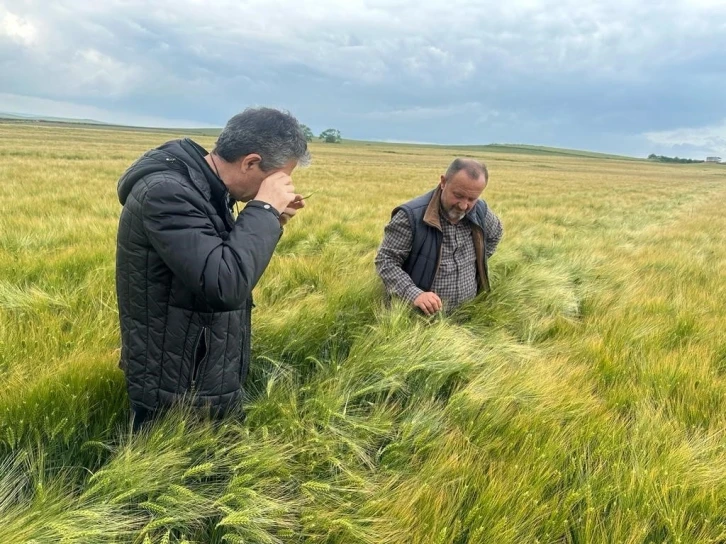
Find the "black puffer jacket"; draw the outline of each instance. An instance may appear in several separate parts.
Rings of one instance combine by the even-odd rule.
[[[152,410],[167,405],[188,394],[196,405],[210,405],[216,414],[224,413],[240,400],[250,358],[251,291],[269,263],[281,233],[277,212],[264,202],[251,201],[234,221],[229,208],[229,196],[224,185],[209,168],[203,158],[207,152],[189,139],[172,141],[146,153],[129,168],[119,180],[118,195],[122,206],[117,242],[116,282],[122,340],[121,367],[125,372],[131,405]]]

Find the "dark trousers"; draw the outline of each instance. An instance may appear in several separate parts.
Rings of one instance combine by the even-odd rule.
[[[141,429],[144,424],[152,420],[156,413],[155,411],[148,410],[145,408],[137,406],[131,406],[131,412],[132,432],[136,433]]]

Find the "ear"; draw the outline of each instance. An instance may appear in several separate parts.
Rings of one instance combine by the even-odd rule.
[[[446,184],[446,177],[443,175],[441,175],[440,178],[440,188],[443,190]]]
[[[261,155],[254,153],[247,155],[241,159],[241,166],[242,172],[246,172],[255,167],[259,168],[261,161]]]

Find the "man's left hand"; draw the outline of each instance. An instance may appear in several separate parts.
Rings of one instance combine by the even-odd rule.
[[[305,205],[305,203],[302,195],[296,193],[295,197],[280,215],[279,220],[281,226],[285,226],[292,217],[294,217],[297,212],[297,210],[302,209]]]

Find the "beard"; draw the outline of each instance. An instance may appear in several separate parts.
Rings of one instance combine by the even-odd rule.
[[[466,213],[456,209],[452,208],[448,210],[445,210],[445,214],[448,219],[453,222],[458,222],[463,219],[466,215]]]

